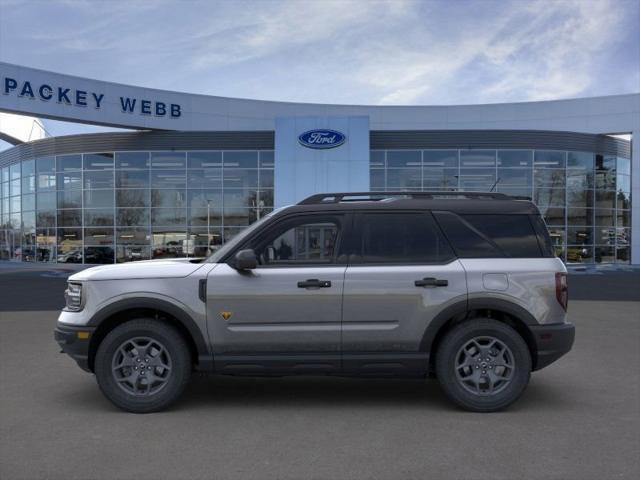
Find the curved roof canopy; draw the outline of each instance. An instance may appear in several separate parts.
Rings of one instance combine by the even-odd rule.
[[[324,116],[369,116],[371,130],[456,130],[479,129],[541,130],[571,131],[589,133],[626,133],[640,130],[640,94],[634,94],[553,101],[478,105],[428,106],[373,106],[294,103],[218,97],[138,87],[67,75],[0,62],[0,111],[74,122],[142,130],[221,131],[251,131],[274,130],[275,119],[279,117]]]

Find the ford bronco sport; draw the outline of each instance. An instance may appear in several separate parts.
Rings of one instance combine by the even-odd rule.
[[[570,350],[574,337],[574,326],[567,322],[567,275],[563,262],[554,256],[550,238],[540,213],[532,202],[495,193],[415,192],[316,194],[293,206],[279,209],[253,224],[206,259],[153,260],[90,268],[69,277],[65,308],[59,316],[54,338],[82,369],[94,373],[101,391],[117,406],[131,412],[155,412],[172,404],[184,389],[193,370],[232,375],[314,375],[436,377],[449,399],[465,409],[483,412],[501,410],[514,402],[525,391],[531,372],[543,368]]]

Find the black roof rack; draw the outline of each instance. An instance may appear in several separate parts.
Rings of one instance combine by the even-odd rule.
[[[498,200],[509,200],[514,198],[503,193],[483,192],[438,191],[413,192],[403,191],[387,191],[383,192],[353,192],[331,193],[316,194],[308,197],[299,202],[298,205],[324,204],[331,203],[336,203],[352,201],[380,201],[395,197],[407,197],[419,199],[446,198],[456,197],[460,198],[475,199],[484,198]]]

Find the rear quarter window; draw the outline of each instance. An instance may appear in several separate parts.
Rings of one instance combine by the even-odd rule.
[[[538,258],[543,256],[536,231],[528,215],[473,214],[457,215],[450,212],[439,212],[435,214],[437,220],[459,257],[466,258],[482,258],[497,257],[520,258]]]

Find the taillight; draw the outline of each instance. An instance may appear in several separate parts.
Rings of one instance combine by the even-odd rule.
[[[557,300],[562,307],[566,312],[568,303],[568,278],[566,273],[562,272],[555,273],[556,295]]]

